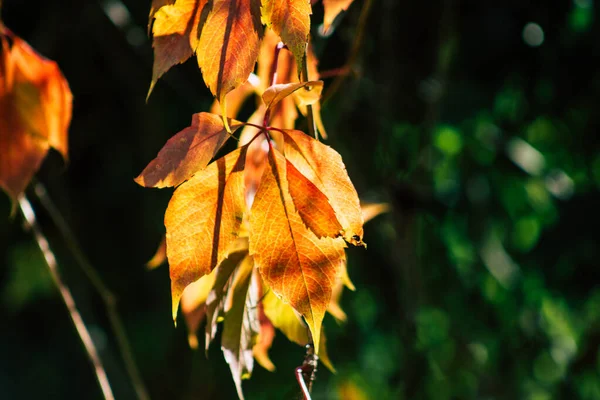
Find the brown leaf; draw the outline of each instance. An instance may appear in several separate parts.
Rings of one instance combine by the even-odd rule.
[[[168,140],[156,157],[135,180],[140,185],[146,187],[155,187],[160,188],[179,185],[199,171],[204,169],[230,136],[226,129],[220,116],[203,112],[193,115],[191,126],[184,129]],[[229,126],[233,132],[244,124],[235,120],[229,120]]]
[[[308,228],[314,232],[319,238],[324,237],[339,237],[342,231],[342,227],[338,221],[336,214],[325,195],[309,180],[296,169],[293,164],[286,160],[287,180],[290,194],[297,211]]]
[[[276,84],[270,87],[263,93],[262,98],[266,106],[270,108],[285,98],[295,93],[298,93],[303,102],[304,105],[309,104],[313,104],[319,100],[323,87],[323,81],[311,81],[309,82],[288,83],[282,84]]]
[[[244,176],[243,172],[247,147],[242,147],[215,161],[202,171],[176,189],[170,201],[165,214],[167,253],[170,269],[173,309],[173,318],[175,319],[180,298],[185,287],[209,273],[226,258],[231,251],[231,247],[237,239],[245,210],[244,191]]]
[[[15,35],[0,22],[0,155],[0,185],[13,200],[24,191],[33,176],[40,166],[49,148],[53,147],[67,159],[68,143],[68,128],[71,119],[72,105],[72,94],[65,79],[56,63],[42,57],[24,41]]]
[[[311,0],[262,0],[262,20],[265,25],[272,28],[275,33],[279,35],[282,40],[293,53],[298,66],[302,65],[310,31],[310,16],[312,13]]]
[[[326,32],[329,28],[339,13],[348,9],[348,7],[352,4],[353,0],[323,0],[324,12],[324,31]]]
[[[348,175],[344,164],[340,155],[332,148],[319,142],[300,131],[286,130],[284,136],[285,143],[284,152],[286,157],[298,170],[318,187],[328,198],[344,231],[345,240],[356,245],[365,245],[362,241],[363,231],[363,218],[357,193]]]
[[[256,338],[257,329],[255,325],[258,321],[250,315],[251,312],[256,313],[255,304],[249,304],[249,288],[254,265],[251,257],[246,256],[237,268],[230,290],[232,301],[232,305],[225,315],[221,346],[225,359],[230,367],[239,398],[243,399],[241,380],[249,378],[253,369],[254,361],[252,349]]]
[[[150,24],[154,18],[152,27],[153,37],[154,59],[152,81],[148,92],[149,96],[159,78],[173,66],[184,62],[192,56],[198,45],[199,35],[207,15],[209,0],[154,0],[150,13]]]
[[[315,338],[315,348],[318,353],[321,326],[324,315],[331,296],[332,287],[345,261],[344,244],[342,239],[323,238],[319,239],[314,233],[306,228],[300,216],[295,210],[292,198],[289,193],[285,158],[277,150],[271,149],[268,155],[268,161],[250,213],[250,252],[266,284],[274,293],[304,316]]]
[[[212,7],[204,24],[196,52],[198,64],[202,70],[204,81],[222,105],[226,94],[246,82],[254,67],[259,51],[259,44],[263,34],[263,27],[260,20],[260,5],[259,0],[213,0]]]

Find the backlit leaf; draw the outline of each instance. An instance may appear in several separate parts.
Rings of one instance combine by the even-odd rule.
[[[204,24],[196,52],[198,63],[201,69],[205,83],[222,105],[226,94],[246,82],[254,67],[259,51],[259,44],[263,34],[263,28],[260,18],[260,5],[259,0],[212,0],[212,7]]]
[[[185,319],[188,332],[188,341],[191,348],[195,349],[199,346],[196,334],[200,323],[204,317],[206,310],[205,303],[215,281],[218,267],[209,274],[202,277],[185,288],[182,295],[180,305],[182,313]]]
[[[275,335],[275,330],[274,326],[265,314],[263,303],[261,300],[258,305],[259,333],[256,343],[253,348],[253,354],[256,361],[264,368],[272,372],[274,372],[276,368],[270,358],[268,353],[272,345]]]
[[[319,142],[300,131],[286,130],[284,135],[285,145],[284,151],[286,157],[297,169],[320,189],[328,198],[344,231],[344,237],[347,241],[356,245],[365,245],[362,241],[363,233],[363,218],[357,193],[348,175],[344,164],[340,155],[332,148]]]
[[[140,186],[160,188],[179,185],[199,171],[205,168],[230,136],[226,129],[220,116],[203,112],[193,115],[191,126],[184,129],[168,140],[156,157],[135,180]],[[243,125],[240,121],[230,120],[229,125],[232,132]]]
[[[316,186],[296,169],[293,164],[286,160],[286,168],[289,191],[297,211],[308,228],[314,232],[319,237],[337,237],[341,235],[342,228],[337,219],[336,215],[327,198]]]
[[[311,0],[262,0],[262,21],[277,34],[293,53],[298,66],[302,65],[310,31],[310,16],[312,13]]]
[[[339,13],[348,9],[348,7],[352,4],[353,0],[323,0],[324,12],[324,31],[327,31]]]
[[[56,63],[42,57],[25,42],[0,23],[0,185],[13,200],[24,191],[33,176],[40,166],[49,148],[52,147],[59,151],[66,160],[68,144],[67,138],[72,108],[72,95],[67,83]]]
[[[263,93],[262,98],[267,107],[270,108],[285,98],[295,93],[302,93],[301,97],[305,104],[313,104],[319,100],[323,85],[323,81],[312,81],[308,82],[303,82],[279,84],[274,85],[270,87]]]
[[[221,343],[221,347],[225,358],[230,367],[239,398],[244,399],[240,380],[249,378],[253,368],[254,362],[253,354],[252,350],[258,328],[253,326],[257,321],[250,316],[251,312],[256,313],[256,308],[248,303],[249,294],[248,291],[250,284],[254,264],[251,257],[246,256],[239,265],[235,273],[235,277],[230,290],[232,297],[232,304],[225,316],[224,325]]]
[[[266,167],[250,213],[250,252],[266,284],[274,293],[304,316],[315,338],[315,347],[318,352],[322,320],[330,300],[332,288],[345,260],[344,243],[342,239],[323,238],[319,239],[314,233],[306,228],[300,216],[296,211],[289,190],[286,168],[286,159],[276,150],[272,149],[269,153]]]
[[[207,351],[216,334],[217,328],[217,324],[223,308],[223,301],[228,289],[227,285],[234,270],[239,264],[248,254],[248,242],[247,238],[238,238],[231,248],[229,256],[217,267],[215,281],[211,290],[206,300],[206,314],[205,347]]]
[[[275,295],[275,293],[267,287],[262,302],[265,314],[272,324],[283,333],[290,340],[302,346],[306,345],[309,341],[308,332],[306,324],[302,321],[301,317],[290,305],[285,303]]]
[[[159,245],[153,257],[145,264],[148,269],[154,269],[160,266],[167,261],[166,248],[166,240],[165,236],[163,236]]]
[[[173,66],[184,62],[192,56],[198,46],[199,34],[202,28],[202,24],[206,17],[206,13],[209,0],[179,0],[175,1],[163,0],[154,0],[150,13],[150,23],[154,17],[152,27],[153,37],[154,59],[152,80],[148,94],[149,96],[159,78]]]
[[[173,309],[173,318],[175,319],[180,298],[185,287],[209,273],[226,258],[238,236],[245,209],[244,192],[244,176],[243,172],[247,147],[242,147],[217,160],[176,189],[170,201],[165,214],[167,253],[170,269]]]

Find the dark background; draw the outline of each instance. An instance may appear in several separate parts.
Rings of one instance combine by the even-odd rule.
[[[355,41],[361,14],[367,23],[354,71],[322,110],[332,146],[341,153],[362,199],[389,202],[394,211],[369,222],[364,233],[369,250],[349,248],[349,271],[358,291],[345,293],[341,302],[350,319],[342,327],[326,316],[330,355],[339,373],[319,369],[314,399],[600,399],[600,280],[598,238],[600,188],[600,149],[597,131],[600,121],[600,31],[598,7],[593,0],[476,2],[455,0],[423,2],[375,0],[368,15],[362,15],[366,1],[356,0],[330,37],[314,36],[322,72],[343,66]],[[5,24],[43,54],[59,63],[74,93],[74,110],[70,133],[70,161],[65,165],[56,151],[49,154],[37,177],[66,219],[82,249],[118,301],[118,308],[144,381],[152,399],[235,399],[234,384],[217,344],[208,355],[189,350],[183,323],[176,330],[171,322],[168,267],[147,271],[143,265],[153,254],[164,232],[162,217],[172,191],[143,189],[132,181],[171,135],[188,125],[192,113],[209,110],[212,99],[193,60],[173,69],[159,82],[147,105],[145,99],[151,76],[152,50],[145,33],[150,1],[4,0],[2,15]],[[0,193],[0,397],[4,399],[101,399],[92,369],[30,233],[24,230],[21,216],[9,218],[9,198]],[[100,296],[94,290],[44,209],[30,192],[41,225],[57,255],[61,270],[98,345],[117,399],[135,398]],[[243,383],[247,399],[290,399],[298,392],[292,370],[302,361],[304,350],[278,334],[271,354],[278,371],[272,374],[257,366],[251,380]],[[322,5],[314,6],[314,27],[322,21]],[[124,5],[130,14],[115,12]]]

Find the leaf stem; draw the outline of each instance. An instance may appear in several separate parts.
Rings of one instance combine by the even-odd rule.
[[[310,136],[314,136],[318,141],[318,136],[316,126],[312,105],[307,105],[307,113],[306,117],[307,117],[308,128]],[[302,64],[302,78],[304,82],[309,82],[308,69],[308,44],[305,49],[305,53]]]
[[[137,395],[140,400],[146,400],[150,398],[134,359],[132,350],[129,342],[121,319],[117,310],[117,302],[116,297],[108,288],[81,249],[73,233],[65,219],[56,206],[41,183],[36,181],[33,186],[36,195],[63,237],[70,251],[80,267],[89,280],[96,291],[100,296],[105,306],[110,325],[114,334],[127,371]]]
[[[114,396],[107,377],[106,372],[90,334],[78,310],[75,302],[70,290],[64,283],[59,273],[56,258],[39,226],[31,204],[24,194],[18,197],[19,206],[27,224],[33,233],[39,248],[41,250],[52,277],[68,310],[73,323],[84,346],[88,356],[94,368],[95,374],[105,399],[110,400],[114,400]]]
[[[270,74],[270,78],[269,87],[275,85],[277,81],[277,72],[279,55],[282,48],[285,46],[280,40],[275,47],[273,61],[271,65]],[[265,128],[268,127],[270,116],[271,108],[270,110],[269,106],[265,112],[265,115],[263,121],[263,125]],[[265,131],[265,135],[269,135]]]

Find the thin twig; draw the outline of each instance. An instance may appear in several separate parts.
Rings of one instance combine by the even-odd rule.
[[[316,377],[319,357],[315,353],[314,345],[312,342],[312,337],[309,331],[310,343],[306,345],[306,353],[305,358],[301,366],[296,368],[296,378],[301,389],[304,400],[311,400],[310,393],[312,390],[313,383]]]
[[[110,291],[81,249],[73,233],[65,219],[56,206],[48,194],[44,186],[39,182],[34,182],[34,191],[41,204],[46,210],[63,237],[70,251],[98,294],[103,300],[111,327],[114,334],[127,371],[137,395],[140,400],[148,400],[149,396],[134,359],[132,350],[126,335],[125,330],[117,309],[117,303],[115,295]]]
[[[72,295],[69,289],[64,283],[59,273],[56,259],[52,251],[46,238],[37,223],[36,217],[31,204],[23,193],[18,199],[19,205],[27,224],[32,231],[39,247],[42,252],[52,277],[69,312],[70,316],[94,368],[95,374],[105,399],[110,400],[114,400],[114,396],[101,360],[99,356],[90,334],[77,308]]]
[[[343,69],[352,70],[357,59],[364,40],[368,17],[372,8],[373,0],[366,0],[360,14],[356,30],[355,39],[353,43],[350,55]],[[342,84],[348,75],[349,74],[340,74],[330,86],[322,98],[322,105],[326,104],[340,88]]]
[[[307,116],[306,114],[307,119],[309,134],[314,137],[318,140],[318,136],[316,126],[312,105],[307,105]],[[309,82],[308,69],[308,47],[305,48],[305,53],[302,64],[302,78],[304,82]]]

